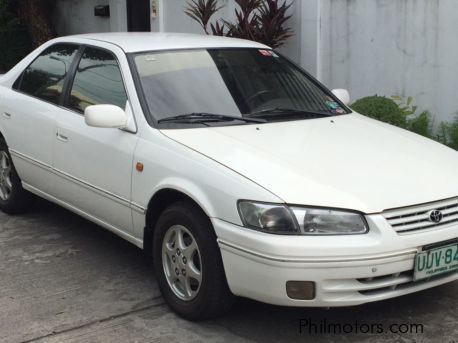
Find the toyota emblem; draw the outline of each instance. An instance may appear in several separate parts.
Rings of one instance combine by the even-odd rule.
[[[434,223],[440,223],[442,221],[443,217],[443,213],[441,211],[437,210],[434,210],[429,212],[429,220]]]

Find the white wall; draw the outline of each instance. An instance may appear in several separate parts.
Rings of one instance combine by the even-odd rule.
[[[59,35],[64,35],[94,32],[127,31],[126,0],[57,0],[56,10],[54,14],[54,24]],[[110,18],[94,17],[94,7],[97,5],[110,5]]]
[[[375,94],[391,96],[397,94],[405,96],[412,96],[422,109],[427,109],[437,116],[437,121],[453,119],[458,109],[458,0],[317,0],[321,2],[320,16],[321,28],[318,32],[320,47],[315,54],[320,54],[321,60],[318,72],[323,82],[331,88],[349,88],[354,99]]]

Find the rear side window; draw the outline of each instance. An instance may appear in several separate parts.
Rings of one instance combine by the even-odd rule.
[[[119,65],[115,56],[111,53],[105,50],[89,47],[85,49],[76,73],[71,91],[68,107],[82,113],[87,106],[101,104],[109,104],[118,106],[124,109],[126,105],[127,97]]]
[[[58,44],[47,49],[33,62],[29,66],[24,72],[19,80],[15,84],[15,88],[22,92],[41,99],[55,104],[59,103],[61,97],[66,76],[70,69],[71,64],[78,50],[78,46],[70,44]]]

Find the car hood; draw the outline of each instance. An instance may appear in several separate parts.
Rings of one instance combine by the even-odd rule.
[[[458,196],[458,153],[440,144],[412,133],[354,113],[347,115],[327,118],[255,125],[249,125],[161,131],[168,137],[226,166],[270,191],[287,203],[293,204],[353,209],[366,213],[378,213],[384,210],[435,201]]]

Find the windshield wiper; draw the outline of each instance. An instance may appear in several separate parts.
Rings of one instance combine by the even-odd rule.
[[[161,123],[172,122],[177,123],[200,122],[211,122],[232,121],[241,121],[255,123],[265,123],[267,120],[261,119],[251,118],[218,114],[208,113],[191,113],[187,114],[179,115],[162,119],[157,122]]]
[[[331,113],[316,112],[310,111],[302,110],[287,108],[281,108],[278,107],[274,108],[270,108],[248,114],[247,117],[251,118],[264,117],[271,117],[288,115],[301,116],[305,116],[311,118],[318,118],[330,116],[333,114]]]

